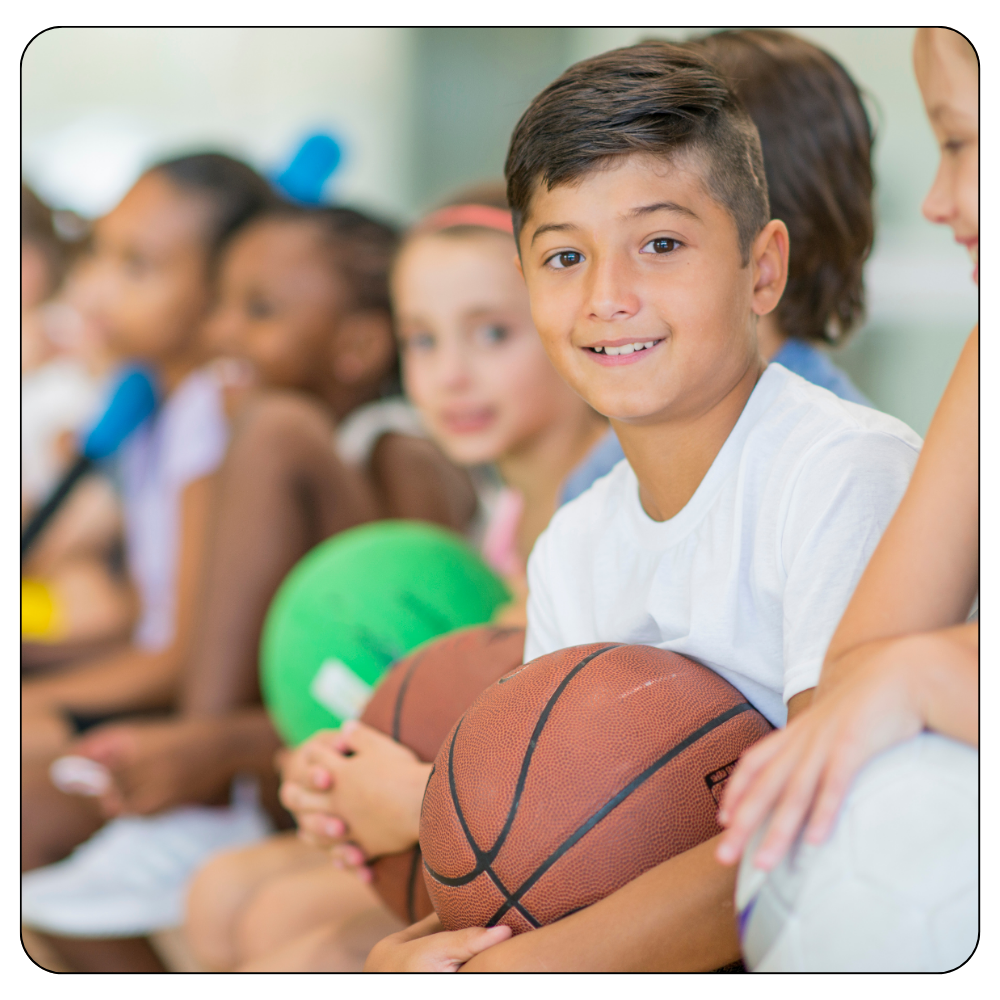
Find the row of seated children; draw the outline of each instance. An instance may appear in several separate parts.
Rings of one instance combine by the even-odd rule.
[[[402,332],[402,336],[406,349],[404,354],[407,386],[413,398],[420,406],[426,424],[445,449],[457,459],[468,461],[471,457],[468,446],[469,441],[475,438],[475,434],[469,435],[470,430],[483,430],[482,425],[491,421],[483,421],[483,411],[489,407],[477,406],[454,406],[455,396],[449,397],[449,393],[455,393],[457,384],[456,379],[462,375],[468,376],[475,366],[467,364],[455,366],[455,360],[460,352],[454,349],[460,345],[455,338],[449,336],[455,328],[449,329],[447,309],[436,314],[437,300],[431,301],[426,296],[421,300],[421,290],[433,287],[434,279],[447,272],[457,274],[461,273],[462,257],[474,258],[478,252],[478,267],[473,267],[472,271],[490,272],[496,283],[496,287],[512,291],[508,283],[502,279],[500,271],[495,268],[491,271],[488,261],[490,256],[486,251],[486,247],[492,246],[496,251],[493,255],[493,264],[500,264],[499,242],[495,235],[496,227],[483,223],[485,217],[482,210],[493,206],[475,205],[468,205],[469,198],[463,198],[467,208],[479,208],[478,218],[466,211],[462,219],[453,213],[449,220],[458,226],[445,225],[448,215],[439,215],[436,221],[433,216],[422,231],[419,228],[404,249],[397,269],[395,290],[397,308],[401,321],[401,330],[405,332],[407,325],[406,316],[416,321],[412,324],[410,333]],[[494,525],[503,528],[506,520],[508,529],[512,524],[513,530],[501,530],[492,532],[494,539],[507,537],[513,539],[513,555],[509,558],[501,560],[507,573],[516,575],[518,570],[518,556],[522,561],[535,538],[551,514],[555,506],[555,499],[560,480],[564,477],[566,471],[570,471],[581,455],[586,458],[589,451],[589,460],[592,465],[600,461],[600,449],[603,444],[606,451],[607,435],[606,426],[584,407],[578,407],[575,413],[569,412],[573,409],[567,403],[559,433],[549,435],[550,439],[561,437],[562,455],[565,459],[572,456],[573,460],[565,463],[554,471],[559,475],[553,475],[551,459],[555,445],[551,445],[546,449],[536,449],[536,451],[544,451],[545,463],[536,462],[534,471],[530,467],[530,463],[525,461],[524,437],[520,442],[515,439],[514,444],[522,447],[511,447],[507,449],[507,455],[503,452],[476,456],[480,461],[484,457],[493,457],[501,460],[501,470],[510,484],[521,487],[520,498],[515,494],[509,497],[506,505],[507,513],[506,518],[497,518]],[[332,910],[343,915],[344,907],[357,906],[366,903],[370,905],[373,901],[370,895],[366,899],[362,883],[356,882],[350,887],[346,888],[341,874],[334,874],[336,870],[327,869],[326,875],[332,877],[337,885],[329,887],[335,891],[314,893],[313,902],[319,901],[319,905],[310,907],[310,900],[300,896],[297,900],[295,892],[290,892],[290,886],[285,886],[285,897],[288,907],[293,913],[297,912],[300,918],[298,923],[292,922],[291,927],[292,932],[306,929],[311,921],[324,932],[319,935],[326,943],[325,950],[320,946],[320,965],[339,968],[356,964],[363,959],[368,945],[372,943],[372,934],[376,932],[376,937],[385,932],[386,924],[384,919],[380,922],[378,918],[365,924],[363,919],[360,937],[360,942],[356,927],[352,940],[352,947],[347,949],[349,953],[345,963],[344,935],[340,935],[340,946],[338,951],[336,932],[332,945],[330,941],[329,926],[323,931],[323,924],[329,924],[331,917],[331,908],[324,909],[322,903],[336,903]],[[761,289],[754,289],[754,296],[751,300],[754,306],[773,305],[780,293],[783,276],[781,263],[782,251],[780,226],[769,234],[768,240],[760,241],[760,255],[753,259],[758,263],[763,262],[759,269],[769,280],[765,282],[760,282]],[[222,928],[216,932],[215,940],[223,942],[221,947],[215,948],[215,954],[208,956],[210,960],[214,959],[216,965],[232,964],[235,956],[239,960],[239,952],[233,937],[238,914],[231,912],[220,915],[214,914],[216,924]],[[284,874],[282,869],[288,867],[289,858],[299,850],[298,861],[292,863],[316,869],[312,873],[311,878],[300,879],[300,883],[315,881],[319,870],[315,853],[304,861],[299,847],[291,846],[286,838],[277,855],[272,852],[271,864],[264,864],[264,880],[277,874]],[[847,276],[843,286],[849,290],[847,295],[835,296],[837,308],[833,311],[840,313],[841,319],[845,314],[850,318],[851,310],[857,308],[860,270],[860,266],[865,246],[862,245],[860,254],[853,260],[847,258],[850,266],[844,268],[842,273]],[[488,344],[496,351],[509,341],[516,343],[518,338],[511,335],[510,328],[495,323],[492,329],[486,326],[471,329],[465,339],[470,343],[477,340],[483,342],[479,345],[481,350]],[[534,441],[537,445],[539,409],[544,409],[537,404],[531,405],[531,394],[542,388],[552,388],[552,383],[543,380],[524,386],[524,393],[520,400],[529,404],[523,407],[526,416],[520,423],[519,430],[523,433],[531,429],[531,417],[536,420],[533,434],[524,434],[528,441]],[[705,954],[699,954],[694,964],[710,961],[709,968],[714,958],[721,957],[726,958],[725,947],[727,943],[731,944],[724,931],[720,933],[710,920],[703,926],[704,940],[700,943],[706,946],[708,953],[715,957],[707,959]],[[223,909],[226,909],[226,900],[242,903],[248,894],[256,891],[261,903],[264,897],[259,893],[261,878],[261,865],[258,857],[255,871],[251,871],[250,886],[242,885],[242,899],[240,892],[226,896],[216,894],[216,899],[223,899]],[[776,47],[780,53],[780,43],[775,39],[769,39],[764,35],[755,37],[751,34],[749,47],[746,41],[741,42],[743,49],[759,46],[770,49],[773,60]],[[836,623],[836,619],[839,609],[834,610],[831,622],[829,608],[825,608],[822,621],[830,623],[825,635],[811,635],[802,641],[807,644],[822,644]],[[899,488],[899,463],[905,466],[907,460],[897,455],[897,467],[889,469],[888,474],[883,469],[883,479],[890,481],[885,493],[891,494],[893,487]],[[567,250],[555,253],[558,258],[562,254],[565,260],[560,258],[559,262],[564,268],[569,269],[580,264],[583,257],[577,250]],[[584,626],[578,621],[565,626],[570,637],[559,636],[569,642],[587,641],[573,633],[573,628],[606,628],[611,627],[606,623],[596,626],[593,620],[589,626]],[[592,402],[598,401],[582,389],[580,384],[571,378],[565,365],[561,365],[559,355],[555,354],[553,358],[561,372],[580,394]],[[644,506],[648,511],[651,500],[656,514],[663,514],[665,518],[669,519],[670,502],[665,508],[661,503],[657,503],[657,492],[653,491],[652,496],[643,496]],[[629,449],[628,414],[615,421],[615,428],[623,438],[627,452]],[[663,248],[657,248],[656,253],[672,253],[686,244],[669,236],[663,241],[669,244],[672,240],[675,245]],[[445,295],[437,297],[442,301],[452,300],[457,305],[468,304],[462,303],[457,286],[452,287],[450,296],[445,288]],[[722,662],[709,660],[721,672],[739,685],[739,673],[730,671],[727,675],[723,656]],[[754,385],[750,382],[743,397],[739,401],[739,407],[729,414],[734,423]],[[515,372],[513,365],[509,371],[501,372],[497,377],[502,378],[504,374],[514,383],[519,374],[523,381],[525,367],[522,363],[519,372]],[[551,935],[544,933],[539,936],[547,939],[542,943],[537,935],[530,935],[538,948],[552,948]],[[328,811],[334,813],[338,811],[336,803],[326,802],[312,808],[312,813]],[[864,147],[865,169],[861,174],[862,178],[867,174],[868,188],[862,201],[867,209],[867,196],[870,192],[870,172],[867,166],[867,147]],[[551,585],[539,587],[532,579],[532,601],[537,603],[536,593],[547,593],[553,589]],[[351,761],[375,757],[377,768],[379,748],[373,746],[371,755],[361,752],[355,754]],[[339,830],[333,830],[335,837],[344,833],[344,823],[327,816],[326,823],[326,834],[331,833],[330,822],[340,823]],[[317,939],[311,942],[307,964],[317,959]],[[803,62],[803,54],[801,50],[797,51],[793,48],[788,62]],[[272,926],[271,933],[271,940],[267,942],[268,930],[264,929],[264,951],[275,942],[275,934]],[[768,178],[775,188],[773,160],[769,159],[767,163]],[[842,574],[835,580],[840,588],[852,586],[855,578],[845,581]],[[546,332],[545,325],[539,321],[537,303],[533,298],[533,304],[536,308],[535,318],[544,339]],[[548,648],[553,648],[551,644],[554,640],[563,646],[567,643],[550,637],[541,639],[543,649],[548,643]],[[659,500],[667,499],[677,503],[677,497],[670,497],[670,489],[663,490],[663,483],[659,484],[663,495]],[[630,454],[632,466],[641,469],[641,443],[637,458]],[[676,964],[675,957],[660,955],[658,959],[668,966]],[[300,946],[297,956],[292,948],[292,965],[303,960],[303,951]],[[761,333],[761,347],[763,353],[769,353],[767,340],[764,335],[766,328]],[[303,812],[303,827],[308,829],[310,825],[309,808]],[[481,940],[490,943],[500,932],[487,932]],[[820,57],[818,61],[829,76],[830,61]],[[350,855],[351,850],[356,852],[357,848],[348,848],[345,856],[356,863],[362,859]],[[207,940],[212,936],[210,932],[191,936],[196,940]],[[548,484],[544,490],[533,489],[534,483],[548,480]],[[603,410],[610,410],[613,416],[616,411],[614,405],[608,407],[606,399],[599,408]],[[755,693],[762,702],[767,700],[765,691],[755,689]],[[493,372],[497,371],[496,358],[490,358],[494,363],[484,367]],[[544,620],[544,616],[540,617],[536,609],[532,617],[532,623]],[[407,275],[413,276],[415,273],[421,280],[407,284]],[[704,210],[709,217],[713,199],[709,198]],[[662,62],[664,54],[663,50],[658,50],[653,58]],[[778,706],[770,706],[772,716],[780,713],[780,700]],[[341,782],[341,766],[335,763],[334,768],[338,774],[338,786]],[[237,873],[246,882],[247,865],[243,864],[243,871]],[[896,439],[902,441],[906,436],[893,428]],[[669,873],[675,878],[679,867],[674,864]],[[404,308],[404,303],[411,303],[415,306],[411,313]],[[321,826],[316,826],[313,833],[323,835],[324,830]],[[776,368],[769,371],[767,377],[774,381],[771,372],[779,373],[780,369]],[[757,254],[757,241],[747,248]],[[284,917],[285,926],[282,930],[287,930],[289,917],[287,911]],[[551,411],[548,415],[553,426],[559,423],[559,419],[553,420]],[[482,388],[483,372],[474,372],[480,378],[479,387]],[[530,263],[531,257],[525,255],[522,259],[526,266]],[[530,271],[527,275],[530,290],[533,280]],[[830,328],[825,321],[820,328],[824,332]],[[266,958],[261,967],[272,967]],[[512,361],[516,357],[515,353],[507,351]],[[278,962],[289,962],[289,956],[287,955]],[[476,384],[474,379],[466,378],[470,385]],[[535,478],[525,474],[533,471],[537,474]],[[526,309],[522,306],[520,316],[526,315]],[[513,296],[504,304],[513,305]],[[840,511],[840,516],[849,516],[849,512]],[[681,956],[681,965],[685,958],[690,959],[691,955]],[[227,873],[232,881],[232,865]],[[634,184],[636,178],[627,178],[630,184]],[[211,671],[203,671],[202,676],[206,678]],[[686,246],[697,245],[697,241],[693,240]],[[587,578],[588,574],[584,571],[579,578]],[[614,176],[619,171],[608,171],[609,175]],[[467,244],[464,255],[462,251],[462,243]],[[533,565],[537,565],[538,553],[533,560]],[[809,295],[803,295],[800,301],[809,299]],[[566,442],[571,442],[572,448],[566,449]],[[294,797],[291,792],[286,797],[286,801]],[[584,188],[591,181],[587,178],[583,184]],[[522,507],[523,512],[518,516],[518,506]],[[479,233],[469,232],[470,228],[479,230]],[[361,825],[351,823],[352,830]],[[641,55],[646,54],[644,50],[635,50]],[[681,468],[681,465],[671,465],[672,469]],[[870,233],[870,207],[868,211],[869,229]],[[622,400],[620,396],[617,401],[621,409]],[[289,774],[295,770],[293,761]],[[552,343],[548,342],[548,346],[552,354]],[[539,635],[537,626],[535,626],[535,636]],[[684,501],[676,509],[686,506]],[[696,862],[705,860],[700,855]],[[742,385],[743,381],[737,381],[736,386]],[[484,402],[481,395],[477,403]],[[697,651],[684,649],[697,655]],[[578,558],[587,553],[577,553]],[[663,343],[657,343],[655,347],[661,347]],[[726,427],[726,435],[732,427]],[[708,579],[709,591],[712,580]],[[248,868],[253,869],[255,864],[250,864]],[[206,945],[206,950],[212,952],[211,948]],[[691,190],[685,192],[690,198]],[[612,959],[610,968],[616,964]],[[507,257],[509,261],[510,253],[506,250]],[[334,899],[338,892],[341,898]],[[753,353],[756,354],[756,340]],[[538,212],[537,206],[531,210]],[[719,428],[715,428],[716,438]],[[495,440],[486,444],[496,444]],[[716,443],[716,451],[721,442]],[[476,451],[474,441],[472,451]],[[864,120],[863,110],[860,119]],[[830,314],[829,309],[826,315],[828,319]],[[623,426],[627,431],[622,434]],[[739,43],[735,49],[741,49]],[[634,95],[625,95],[634,99]],[[557,185],[555,191],[561,190]],[[291,781],[289,788],[295,784]],[[778,331],[786,332],[779,327]],[[765,384],[762,378],[760,385]],[[356,735],[355,740],[362,738]],[[286,942],[289,935],[285,934]],[[277,865],[273,859],[278,859]],[[384,746],[380,751],[385,752]],[[580,112],[580,108],[573,110]],[[714,207],[719,208],[717,202]],[[430,301],[430,308],[426,305]],[[736,392],[737,398],[741,394]],[[822,631],[821,627],[815,631]],[[396,759],[400,758],[397,752]],[[705,659],[704,654],[700,658]],[[608,194],[613,192],[602,192]],[[703,475],[705,470],[701,469]]]
[[[407,386],[411,396],[420,407],[428,425],[456,460],[465,462],[498,461],[507,481],[520,487],[520,496],[529,498],[528,517],[521,518],[520,552],[512,560],[501,555],[500,562],[509,564],[505,567],[509,575],[518,561],[523,562],[535,538],[549,518],[555,505],[554,497],[566,463],[551,462],[553,445],[549,444],[534,463],[525,463],[524,456],[517,456],[519,441],[507,442],[513,461],[504,462],[503,441],[498,454],[495,440],[489,441],[496,433],[478,434],[469,435],[469,427],[457,427],[457,433],[449,433],[449,422],[455,425],[455,416],[446,411],[455,408],[455,399],[464,410],[481,411],[491,407],[495,409],[507,400],[506,409],[522,427],[518,428],[525,439],[536,436],[539,422],[553,415],[536,412],[549,400],[576,399],[562,387],[549,364],[545,362],[536,337],[530,328],[527,301],[518,277],[510,263],[511,252],[505,248],[503,234],[497,234],[496,229],[511,229],[509,217],[492,227],[483,225],[483,215],[488,216],[491,208],[496,212],[504,202],[495,197],[489,199],[462,196],[458,202],[493,202],[477,206],[478,213],[473,212],[473,225],[469,226],[469,219],[451,219],[452,225],[445,228],[444,233],[451,233],[451,239],[414,241],[411,237],[411,252],[403,257],[397,269],[397,311],[401,318],[401,332],[407,376]],[[151,812],[182,801],[199,792],[204,798],[207,783],[203,768],[198,769],[198,781],[192,789],[192,781],[177,780],[178,759],[201,760],[206,747],[206,734],[196,735],[192,741],[191,726],[169,726],[176,740],[165,744],[162,724],[152,729],[148,726],[138,729],[134,726],[124,729],[120,726],[96,732],[78,748],[115,766],[118,772],[115,792],[120,795],[122,785],[132,786],[132,793],[124,802],[106,803],[106,811],[118,811],[127,807],[130,811]],[[231,341],[225,345],[231,354],[236,348],[233,333],[225,331],[227,326],[232,327],[234,310],[242,297],[244,311],[268,309],[268,302],[250,301],[250,297],[267,298],[262,292],[261,284],[269,274],[272,282],[308,280],[308,268],[303,279],[303,255],[288,254],[288,248],[283,247],[281,234],[274,231],[275,226],[258,225],[240,239],[235,240],[220,271],[224,290],[214,324]],[[230,573],[217,579],[209,591],[218,603],[224,602],[228,607],[214,609],[213,620],[224,622],[224,627],[216,627],[213,631],[222,638],[222,643],[205,642],[204,637],[196,645],[194,656],[204,665],[190,672],[192,685],[205,684],[207,677],[230,677],[237,673],[241,676],[244,692],[249,685],[252,694],[252,681],[248,686],[247,679],[253,675],[252,666],[260,624],[237,619],[240,608],[255,604],[259,609],[262,601],[242,600],[232,590],[260,577],[262,568],[268,585],[272,590],[276,582],[272,575],[268,580],[267,567],[255,566],[250,573]],[[833,294],[840,293],[835,311],[851,318],[851,310],[857,309],[860,268],[858,263],[866,253],[871,237],[871,213],[869,200],[871,185],[870,168],[867,157],[867,146],[861,142],[861,171],[854,164],[849,164],[848,176],[859,178],[860,192],[853,192],[852,202],[858,206],[858,218],[850,225],[841,225],[841,241],[855,243],[854,255],[846,254],[853,264],[839,276],[844,289],[833,289]],[[248,503],[248,497],[261,498],[260,482],[271,477],[260,477],[261,450],[284,458],[293,452],[289,423],[293,416],[287,412],[291,400],[272,401],[271,406],[265,406],[262,433],[250,435],[246,450],[251,453],[244,464],[257,474],[257,488],[251,491],[244,488],[241,480],[247,476],[227,476],[238,485],[223,494],[231,497],[229,507],[238,502]],[[295,524],[295,517],[288,518],[288,512],[276,507],[274,499],[265,493],[257,515],[258,527],[254,531],[253,516],[244,511],[227,510],[227,516],[219,518],[221,531],[232,524],[234,541],[229,547],[236,548],[249,531],[260,541],[249,550],[258,553],[263,547],[276,545],[276,529],[287,523]],[[480,328],[472,328],[471,343],[480,343],[484,360],[475,370],[476,380],[471,386],[448,384],[449,364],[455,365],[452,357],[462,346],[460,342],[448,343],[446,333],[480,317],[491,320],[490,310],[504,320],[503,328],[487,323]],[[606,425],[587,408],[578,404],[580,415],[575,422],[571,418],[564,432],[555,435],[555,447],[565,449],[565,439],[569,437],[569,454],[581,454],[598,438],[602,439],[596,451],[598,456],[608,451]],[[808,318],[808,323],[796,328],[802,332],[791,343],[803,345],[798,354],[812,363],[813,370],[821,372],[826,379],[836,382],[844,393],[856,398],[856,392],[845,377],[832,368],[819,352],[806,346],[807,338],[825,336],[829,310],[816,312]],[[80,839],[62,808],[57,825],[49,822],[49,828],[57,830],[61,839],[52,853],[59,855],[73,844],[69,838]],[[304,453],[299,476],[324,465],[319,459],[325,452],[322,433],[314,436],[314,445],[318,443],[320,447]],[[770,329],[764,328],[760,333],[765,353],[773,354],[787,338],[779,332],[781,328],[775,325]],[[857,131],[859,122],[865,126],[864,114],[855,93],[854,104],[848,104],[853,117],[844,123],[844,130],[849,136]],[[163,762],[147,776],[142,775],[152,763],[143,768],[144,758],[157,755],[172,762],[166,774]],[[223,647],[234,648],[244,648],[247,654],[238,665],[244,669],[226,668],[226,660],[234,661],[232,652],[227,656]],[[857,152],[850,142],[843,142],[834,152],[848,158],[853,153],[858,160]],[[199,752],[182,755],[177,752],[176,739],[197,747]],[[260,333],[249,329],[244,332],[244,338],[250,345],[264,343]],[[487,350],[491,340],[506,338],[509,342],[506,351]],[[276,430],[281,432],[281,447],[266,447],[266,439],[275,435]],[[244,713],[239,720],[231,720],[245,734],[251,721]],[[547,487],[548,495],[539,503],[529,503],[539,493],[539,486]],[[495,423],[501,428],[512,423],[501,410]],[[434,381],[435,370],[427,361],[434,348],[437,362],[437,385]],[[286,559],[275,564],[279,578],[292,560]],[[851,94],[852,83],[835,76],[836,83]],[[794,210],[786,213],[789,218],[800,218],[803,210],[798,206],[788,206]],[[260,757],[265,760],[273,746],[268,740],[261,740],[261,747],[267,752]],[[507,368],[497,368],[497,358],[506,355],[510,355]],[[528,365],[520,355],[534,350],[534,365]],[[69,803],[76,807],[79,802],[59,795],[57,800],[64,806]],[[296,434],[299,439],[307,438],[307,428],[296,425]],[[437,334],[438,344],[431,341],[424,328],[428,326]],[[57,797],[43,779],[42,784],[49,798]],[[483,384],[483,380],[491,377],[497,380],[496,388]],[[516,514],[516,505],[509,502],[499,505]],[[747,51],[747,46],[738,44],[733,48],[736,54]],[[278,372],[278,383],[288,382],[288,375]],[[309,358],[304,367],[308,371],[315,363],[315,358]],[[242,448],[236,446],[233,450],[233,465]],[[257,721],[262,731],[266,726],[266,721],[258,715]],[[478,283],[484,290],[480,291],[470,277],[479,275]],[[268,358],[255,357],[259,369],[262,359],[266,368]],[[763,99],[758,102],[766,109],[773,102]],[[442,318],[435,316],[435,310],[440,313],[444,309],[450,312]],[[298,845],[289,845],[282,850],[296,852]],[[789,169],[779,157],[778,170]],[[275,404],[283,406],[285,413],[275,413]],[[265,447],[261,448],[255,439],[265,437]],[[430,236],[426,223],[418,231]],[[793,303],[805,299],[802,295],[788,299]],[[462,300],[470,295],[470,289],[475,290],[471,302]],[[137,742],[150,744],[149,751],[145,751]],[[146,840],[152,836],[148,828],[142,832]],[[368,329],[367,340],[378,342]],[[451,282],[447,288],[440,288],[442,280]],[[771,121],[781,121],[780,115],[771,115]],[[265,586],[261,592],[265,602],[268,595]],[[838,167],[832,167],[829,174],[836,176]],[[299,411],[295,415],[300,423],[304,415]],[[211,776],[217,784],[224,776]],[[412,326],[416,332],[410,336],[407,326]],[[85,804],[80,803],[77,812],[83,812]],[[471,417],[481,419],[480,413],[473,412]],[[468,415],[458,414],[459,418],[468,421]],[[92,825],[95,819],[89,815],[86,820]],[[287,477],[287,473],[276,478],[279,482]],[[510,521],[510,516],[504,516],[499,522]],[[533,372],[536,376],[533,383],[528,380]],[[415,269],[412,279],[407,281],[409,273]],[[518,381],[525,383],[518,393]],[[802,57],[793,47],[793,56]],[[442,260],[441,255],[450,252],[450,256]],[[821,203],[821,197],[814,197],[813,201]],[[525,537],[525,525],[531,533]],[[136,225],[143,225],[145,220],[140,219]],[[291,556],[301,552],[301,546]],[[477,231],[484,233],[476,239]],[[413,268],[406,266],[413,260]],[[465,235],[465,240],[454,238]],[[825,288],[828,298],[831,290]],[[297,448],[303,448],[300,439]],[[488,259],[491,249],[493,260]],[[434,399],[435,390],[440,398]],[[228,684],[239,683],[230,679]],[[285,259],[280,259],[284,249]],[[809,288],[810,296],[816,294]],[[266,350],[266,345],[256,351]],[[270,368],[275,368],[272,358]],[[435,410],[445,410],[439,415]],[[315,543],[315,535],[309,542]],[[185,740],[185,728],[189,732]],[[787,182],[779,191],[788,186]],[[245,759],[239,763],[246,765]]]
[[[357,970],[379,936],[398,927],[398,920],[354,871],[364,872],[365,858],[404,849],[416,841],[420,799],[429,768],[402,748],[366,727],[356,726],[349,734],[320,734],[300,748],[286,766],[283,800],[296,814],[304,844],[284,835],[213,861],[196,880],[190,897],[188,939],[206,967],[254,970]],[[761,356],[787,365],[855,403],[863,397],[813,344],[845,334],[861,314],[861,269],[872,240],[870,131],[857,89],[845,72],[823,52],[787,34],[750,32],[713,35],[704,44],[720,68],[738,84],[742,100],[753,113],[762,138],[769,191],[793,235],[789,286],[776,312],[760,317],[756,329]],[[475,229],[435,232],[437,214],[408,235],[394,273],[394,293],[408,389],[419,405],[425,353],[445,353],[454,324],[446,308],[449,301],[465,306],[476,272],[461,267],[460,248],[476,239]],[[784,137],[798,135],[818,112],[835,125],[824,132],[822,143],[788,148]],[[618,439],[608,433],[592,454],[595,461],[617,462]],[[468,315],[488,313],[486,299],[468,302]],[[341,867],[331,867],[326,855],[332,845]],[[491,280],[492,287],[507,287],[500,272]],[[648,57],[653,63],[666,57],[654,47]],[[358,811],[362,790],[369,797],[362,815]],[[583,607],[585,615],[597,615],[590,599]],[[896,477],[899,490],[909,469],[904,467]],[[489,275],[484,261],[476,271]]]

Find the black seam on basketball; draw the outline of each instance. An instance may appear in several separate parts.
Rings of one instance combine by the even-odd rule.
[[[406,911],[411,924],[415,923],[417,919],[415,908],[416,882],[417,876],[420,869],[421,855],[419,844],[413,849],[410,870],[407,886],[406,907]]]
[[[722,724],[753,707],[747,702],[742,702],[732,707],[695,730],[651,764],[586,820],[543,861],[488,921],[487,926],[496,923],[512,905],[516,905],[519,899],[528,892],[549,868],[575,845],[588,832],[659,770],[686,749]]]
[[[522,914],[525,918],[533,927],[537,928],[541,926],[539,921],[519,902],[512,899],[512,893],[505,885],[493,869],[490,863],[484,870],[500,891],[509,905],[505,908],[503,912],[512,907]],[[486,926],[493,926],[495,922],[487,922]]]
[[[401,714],[406,693],[414,671],[422,660],[426,650],[419,652],[407,669],[399,688],[394,706],[392,726],[392,737],[395,741],[400,742]]]
[[[588,655],[572,668],[563,679],[548,700],[537,721],[525,753],[506,821],[492,847],[487,851],[482,850],[476,843],[468,827],[458,798],[454,772],[454,748],[458,733],[464,720],[464,716],[459,721],[452,736],[448,756],[448,780],[452,804],[466,839],[474,854],[476,861],[474,868],[464,876],[446,877],[437,873],[424,862],[431,875],[442,884],[450,886],[461,886],[469,883],[487,868],[497,856],[513,824],[535,748],[555,704],[571,680],[587,665],[603,653],[623,644],[609,644]]]

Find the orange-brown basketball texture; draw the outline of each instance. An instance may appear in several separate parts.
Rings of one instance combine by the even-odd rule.
[[[569,648],[535,659],[487,689],[451,731],[437,756],[423,802],[420,833],[425,879],[432,903],[446,929],[505,923],[518,933],[553,922],[608,895],[653,866],[719,833],[716,816],[721,788],[742,752],[772,728],[736,689],[712,671],[684,657],[649,646],[599,643]]]
[[[412,749],[422,761],[433,761],[448,731],[487,686],[522,663],[524,629],[484,627],[462,629],[426,644],[396,664],[377,687],[360,719]],[[373,885],[387,904],[401,918],[413,923],[434,911],[421,876],[420,849],[384,856],[373,863]]]

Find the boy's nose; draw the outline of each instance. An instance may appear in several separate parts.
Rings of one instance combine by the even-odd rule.
[[[630,318],[638,312],[640,304],[638,296],[632,287],[627,268],[608,262],[591,268],[588,310],[591,318],[603,322],[617,322]]]

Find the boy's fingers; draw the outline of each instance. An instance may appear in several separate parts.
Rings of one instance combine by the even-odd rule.
[[[448,957],[458,965],[463,964],[481,952],[509,938],[512,933],[511,929],[505,925],[497,925],[489,928],[469,928],[453,932],[448,935],[447,950]]]

